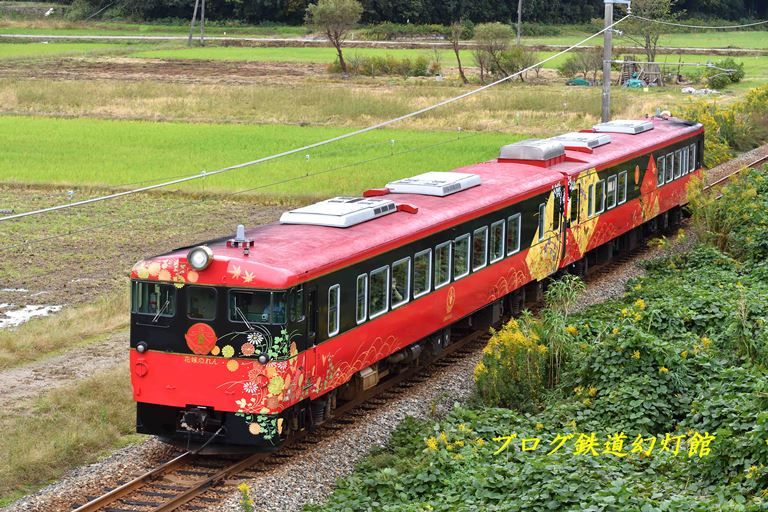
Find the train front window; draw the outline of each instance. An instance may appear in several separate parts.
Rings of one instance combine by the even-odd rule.
[[[171,317],[175,315],[176,311],[176,289],[174,285],[169,284],[142,282],[133,282],[132,289],[132,311],[139,314],[152,315],[156,317]]]
[[[187,314],[189,318],[203,320],[214,320],[216,316],[216,300],[217,294],[215,288],[195,286],[189,286],[186,288],[187,302]]]
[[[285,293],[281,292],[251,291],[241,291],[231,291],[229,297],[229,318],[231,322],[279,324],[284,324],[285,320],[286,302]]]

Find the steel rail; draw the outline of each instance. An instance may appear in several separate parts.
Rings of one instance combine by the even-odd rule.
[[[750,163],[741,167],[725,176],[720,178],[712,183],[709,184],[704,187],[706,191],[707,190],[723,184],[731,179],[735,176],[740,173],[745,169],[754,168],[761,164],[768,162],[768,154]]]
[[[156,468],[120,486],[72,511],[73,512],[93,512],[101,509],[140,488],[148,483],[157,479],[168,472],[187,462],[194,455],[188,451],[162,464]]]

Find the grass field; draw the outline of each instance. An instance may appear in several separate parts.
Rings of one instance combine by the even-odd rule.
[[[188,25],[171,25],[112,22],[95,22],[91,23],[56,21],[0,21],[0,33],[13,34],[98,35],[185,35],[188,31]],[[736,31],[714,30],[707,32],[701,32],[690,34],[677,33],[663,34],[659,42],[660,46],[703,48],[729,48],[768,49],[768,31]],[[307,35],[307,29],[302,26],[253,26],[241,25],[221,26],[214,24],[209,24],[206,29],[207,34],[214,36],[225,35],[247,37],[299,37]],[[573,43],[591,34],[565,25],[558,36],[531,36],[522,38],[523,44],[542,44],[565,45]],[[634,44],[627,37],[618,37],[615,44],[624,45]]]
[[[138,48],[147,48],[147,44],[136,46],[122,45],[118,45],[107,43],[79,43],[51,42],[49,43],[0,43],[0,59],[38,57],[61,56],[77,56],[132,51]]]
[[[57,20],[23,21],[0,20],[0,34],[16,34],[87,35],[130,35],[175,36],[189,34],[189,24],[164,24],[109,22],[72,22]],[[307,34],[307,29],[302,26],[270,25],[240,25],[234,24],[227,26],[209,22],[206,26],[206,35],[221,36],[225,35],[249,37],[299,37]]]
[[[338,135],[350,130],[333,128],[268,125],[245,126],[138,122],[77,119],[70,120],[16,117],[2,117],[0,121],[0,137],[4,142],[4,157],[0,163],[0,174],[5,182],[117,186],[199,172],[247,161]],[[301,196],[322,196],[359,193],[365,188],[384,185],[388,180],[431,170],[445,170],[495,157],[500,145],[519,139],[508,134],[485,133],[481,135],[400,130],[385,130],[367,134],[333,146],[310,151],[274,162],[198,181],[182,187],[193,192],[230,192],[259,187],[288,178],[317,173],[326,173],[320,176],[273,187],[259,189],[259,193]]]

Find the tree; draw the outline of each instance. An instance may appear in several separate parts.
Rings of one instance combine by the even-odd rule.
[[[640,35],[643,39],[644,48],[648,62],[655,62],[657,50],[658,41],[662,33],[670,29],[661,24],[646,21],[636,18],[631,18],[627,25],[627,31],[631,33]],[[672,10],[675,6],[678,0],[632,0],[632,14],[641,17],[656,20],[660,20],[673,21],[679,18],[682,12],[673,13]]]
[[[331,43],[336,49],[341,69],[344,75],[348,75],[348,69],[343,57],[342,46],[350,29],[354,27],[360,20],[363,11],[363,7],[358,0],[319,0],[317,4],[312,4],[307,7],[305,21],[307,25],[323,32]]]
[[[509,48],[509,43],[513,36],[511,26],[497,22],[477,25],[475,29],[475,40],[477,44],[478,53],[484,54],[488,69],[492,68],[506,76],[510,74],[504,68],[501,62],[503,53]]]
[[[446,32],[446,35],[451,44],[457,60],[460,78],[464,84],[468,84],[468,79],[467,79],[463,69],[460,54],[460,41],[463,39],[470,39],[473,35],[473,27],[471,22],[456,21],[452,23]]]

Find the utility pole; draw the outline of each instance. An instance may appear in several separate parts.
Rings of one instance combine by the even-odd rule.
[[[516,43],[518,46],[520,45],[521,33],[522,6],[522,0],[518,0],[517,17],[517,26]]]
[[[195,0],[193,15],[191,22],[188,40],[188,46],[192,46],[193,31],[197,15],[198,9],[199,0]]]
[[[630,6],[630,0],[604,0],[605,10],[604,27],[607,29],[604,33],[603,68],[602,112],[601,117],[602,122],[608,122],[611,118],[611,65],[613,49],[613,30],[607,28],[613,24],[614,4],[622,4]]]
[[[204,30],[205,32],[205,0],[201,0],[201,6],[200,35],[200,43],[202,47],[206,44],[204,39],[205,35]]]

